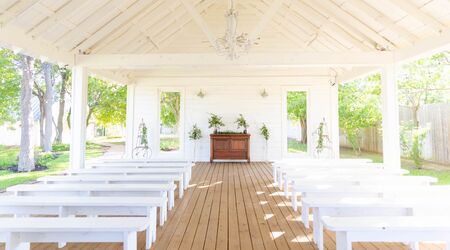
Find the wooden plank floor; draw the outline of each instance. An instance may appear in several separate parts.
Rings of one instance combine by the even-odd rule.
[[[304,228],[300,221],[300,214],[292,210],[289,202],[278,189],[272,185],[271,169],[269,165],[264,163],[199,163],[194,167],[191,184],[182,200],[177,199],[174,210],[170,211],[167,223],[162,227],[158,227],[157,241],[151,248],[156,250],[175,249],[243,249],[316,249],[312,242],[312,232]],[[401,244],[383,243],[356,243],[353,248],[362,250],[409,249]],[[97,244],[69,244],[63,249],[103,249],[114,250],[122,248],[121,244]],[[335,249],[334,234],[327,231],[325,238],[326,249]],[[32,249],[38,250],[57,249],[56,244],[32,244]],[[445,249],[443,244],[422,244],[420,249]],[[142,232],[139,236],[139,249],[145,249],[145,238]]]

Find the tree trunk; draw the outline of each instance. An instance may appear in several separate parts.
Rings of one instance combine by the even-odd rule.
[[[44,125],[45,125],[44,129],[44,133],[43,152],[52,152],[52,123],[53,115],[52,117],[53,95],[53,82],[52,69],[52,65],[48,63],[44,63],[43,66],[45,82],[46,89],[44,97]]]
[[[37,95],[37,97],[39,101],[39,107],[40,113],[39,120],[39,124],[40,138],[39,143],[41,148],[44,148],[44,142],[45,138],[44,125],[45,121],[44,120],[45,116],[44,101],[43,96]]]
[[[63,69],[61,69],[61,88],[59,94],[59,108],[57,122],[56,132],[55,143],[62,143],[63,125],[64,113],[65,105],[66,85],[68,78],[68,74],[67,70]]]
[[[34,161],[34,152],[32,140],[33,122],[32,105],[31,107],[32,88],[34,83],[33,78],[33,59],[28,56],[20,55],[20,64],[22,72],[21,89],[21,137],[19,158],[18,165],[18,171],[30,171],[35,169]]]
[[[300,122],[301,126],[301,143],[306,144],[307,142],[307,126],[306,119],[302,119]]]
[[[420,107],[419,105],[415,105],[417,106],[413,106],[412,109],[413,123],[415,128],[418,128],[419,126],[418,116],[418,112]]]

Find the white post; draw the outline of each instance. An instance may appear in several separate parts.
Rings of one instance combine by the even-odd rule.
[[[338,91],[338,85],[339,85],[336,81],[334,86],[331,86],[330,92],[331,108],[331,116],[330,129],[331,135],[330,139],[331,141],[332,153],[331,157],[336,159],[340,158],[340,150],[339,123],[339,112]]]
[[[386,166],[393,168],[401,168],[400,155],[400,144],[399,113],[398,101],[397,86],[395,68],[395,64],[388,64],[383,67],[381,76],[382,84],[382,116],[383,138],[383,161]]]
[[[126,157],[128,158],[132,158],[133,145],[134,137],[134,106],[135,88],[135,84],[128,84],[127,87],[127,96],[126,117],[126,147],[125,145],[126,151]]]
[[[86,143],[86,120],[87,98],[88,79],[87,68],[79,66],[74,66],[72,72],[72,83],[71,126],[71,134],[70,157],[70,168],[84,168],[85,153]]]

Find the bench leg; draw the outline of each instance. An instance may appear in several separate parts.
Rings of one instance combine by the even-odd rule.
[[[420,249],[419,244],[419,242],[410,242],[409,245],[411,250],[418,250]]]
[[[30,243],[28,242],[20,242],[20,239],[18,234],[14,233],[8,233],[6,237],[5,248],[5,250],[30,250]]]
[[[124,234],[123,245],[123,249],[126,250],[137,250],[137,233],[135,232],[125,232]]]
[[[174,190],[170,190],[168,193],[169,205],[169,210],[171,210],[174,206]]]
[[[285,175],[283,184],[284,186],[283,190],[286,198],[288,198],[289,195],[288,190],[288,183],[287,179],[288,179],[287,175]]]
[[[59,207],[59,217],[62,217],[60,218],[68,216],[65,208],[63,207]],[[58,242],[58,248],[62,248],[66,246],[66,242]]]
[[[309,207],[302,203],[302,213],[301,215],[302,221],[306,229],[307,228],[308,230],[309,226]]]
[[[153,242],[156,242],[156,237],[157,221],[157,209],[158,208],[154,207],[152,209],[152,236],[153,236],[152,238]]]
[[[294,211],[297,211],[298,210],[297,205],[297,195],[294,187],[292,187],[291,201],[291,205],[292,205]]]
[[[447,241],[446,244],[446,250],[450,250],[450,241]]]
[[[340,231],[336,232],[336,250],[352,250],[352,242],[348,240],[347,233],[345,232],[338,232]]]
[[[182,198],[184,194],[185,182],[184,183],[183,178],[181,178],[179,182],[179,188],[178,186],[179,192],[179,196],[180,200]]]
[[[275,186],[277,183],[277,174],[276,167],[274,166],[272,166],[273,170],[273,179]]]
[[[282,172],[278,172],[277,179],[278,177],[278,187],[281,189],[279,190],[283,190],[282,176]]]

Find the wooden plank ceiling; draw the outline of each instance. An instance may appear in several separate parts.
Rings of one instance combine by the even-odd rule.
[[[192,53],[215,53],[210,40],[222,36],[226,28],[224,15],[228,7],[228,0],[38,0],[1,0],[0,5],[0,29],[14,28],[34,40],[43,41],[52,48],[72,54],[91,54]],[[238,16],[238,32],[251,33],[272,10],[274,15],[260,29],[258,44],[251,47],[251,52],[259,53],[312,52],[332,52],[394,50],[411,47],[417,42],[450,29],[450,0],[259,0],[235,0]],[[199,20],[210,30],[210,35],[199,25]],[[195,20],[196,13],[200,18]],[[189,6],[193,7],[190,12]]]

